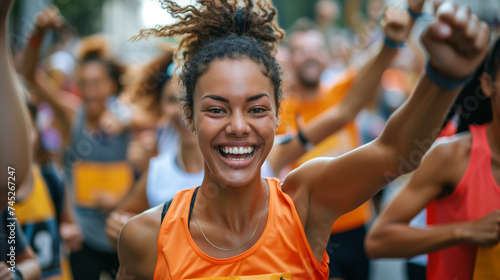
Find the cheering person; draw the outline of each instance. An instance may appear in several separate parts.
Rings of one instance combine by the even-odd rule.
[[[422,40],[429,54],[429,65],[410,100],[393,115],[381,136],[369,144],[337,158],[319,158],[308,162],[291,172],[283,182],[276,179],[261,179],[261,167],[272,147],[278,122],[281,80],[279,67],[272,55],[276,44],[283,34],[274,21],[276,11],[269,1],[199,1],[197,6],[180,7],[173,0],[162,3],[180,21],[170,26],[143,32],[142,36],[153,35],[166,36],[185,35],[179,46],[184,62],[181,77],[185,91],[185,111],[188,127],[196,136],[204,161],[204,178],[200,187],[178,192],[170,204],[154,208],[130,220],[121,231],[118,245],[120,264],[118,279],[188,279],[218,277],[267,275],[260,278],[328,279],[328,259],[325,250],[332,225],[338,217],[362,204],[392,179],[409,170],[402,165],[411,158],[415,169],[419,161],[414,159],[414,151],[420,149],[417,139],[434,139],[447,109],[469,76],[483,59],[488,49],[489,29],[465,8],[446,3],[441,6],[435,19],[424,33]]]

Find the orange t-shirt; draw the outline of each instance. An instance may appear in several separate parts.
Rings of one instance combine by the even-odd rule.
[[[288,195],[282,192],[278,179],[267,178],[270,193],[269,198],[268,218],[265,230],[257,242],[247,251],[234,257],[223,259],[214,258],[206,254],[199,249],[191,237],[188,226],[189,220],[190,205],[195,189],[181,191],[176,194],[165,216],[160,229],[158,240],[158,258],[154,278],[156,280],[204,279],[218,277],[241,277],[233,279],[275,279],[276,277],[268,274],[281,275],[290,275],[293,280],[306,279],[328,279],[329,272],[328,267],[329,258],[324,250],[322,264],[317,261],[309,245],[303,228],[292,200]],[[252,278],[251,275],[267,275]],[[290,277],[282,277],[286,280]]]
[[[329,110],[339,105],[350,89],[357,74],[356,70],[352,69],[348,69],[344,73],[331,88],[327,89],[323,88],[317,98],[306,102],[302,101],[297,97],[292,95],[284,99],[281,106],[282,110],[280,114],[280,125],[276,134],[294,133],[297,132],[296,117],[299,113],[306,125],[317,117]],[[351,122],[338,132],[328,137],[305,154],[296,162],[291,167],[296,168],[305,162],[316,157],[327,156],[335,157],[341,155],[354,149],[359,146],[359,137],[357,129],[354,122]],[[370,200],[356,209],[340,217],[335,223],[332,229],[332,233],[351,230],[364,225],[372,218],[373,214]]]

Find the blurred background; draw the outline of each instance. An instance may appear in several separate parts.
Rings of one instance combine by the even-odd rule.
[[[12,45],[19,47],[23,45],[33,25],[33,20],[38,11],[51,4],[59,8],[62,14],[72,27],[67,33],[68,37],[74,36],[76,38],[97,33],[103,33],[110,37],[116,53],[125,61],[131,63],[145,60],[144,53],[148,53],[144,48],[146,44],[133,44],[127,43],[128,39],[135,34],[142,28],[153,27],[158,24],[165,24],[173,21],[166,11],[162,9],[159,1],[148,0],[37,0],[18,0],[15,4],[11,18],[11,32],[16,35],[13,39]],[[369,21],[370,16],[375,17],[384,6],[389,5],[406,8],[407,1],[401,0],[335,0],[337,9],[324,9],[321,14],[329,24],[341,28],[355,28],[354,25]],[[286,30],[298,19],[304,17],[312,20],[316,18],[315,4],[318,0],[305,1],[301,0],[274,0],[273,3],[278,10],[278,18],[280,26]],[[454,2],[470,6],[473,11],[489,22],[498,24],[500,16],[500,0],[454,0]],[[189,4],[191,0],[177,0],[182,5]],[[53,40],[58,40],[57,36],[53,34]],[[430,12],[430,5],[427,5],[426,10]],[[149,53],[149,58],[155,53]]]
[[[123,84],[125,95],[117,86],[106,110],[115,115],[112,119],[121,127],[133,128],[133,137],[127,149],[126,158],[133,165],[136,180],[147,168],[150,158],[160,152],[162,135],[157,127],[169,125],[180,113],[165,113],[163,107],[152,110],[153,105],[168,104],[178,110],[177,96],[172,97],[162,90],[174,71],[171,62],[172,50],[159,42],[167,39],[151,39],[132,43],[128,40],[142,29],[173,23],[174,19],[163,9],[159,0],[17,0],[10,17],[10,40],[17,67],[24,62],[45,73],[60,87],[54,91],[53,100],[60,101],[67,107],[76,108],[81,105],[83,79],[78,71],[78,47],[84,38],[97,34],[103,34],[110,42],[112,58],[129,68],[127,74],[119,77],[105,77],[115,79],[116,84]],[[406,9],[409,0],[272,0],[278,11],[279,26],[288,32],[299,25],[313,24],[324,37],[330,58],[321,77],[321,86],[330,87],[358,60],[363,60],[383,37],[379,25],[382,11],[388,5]],[[418,36],[432,18],[432,0],[425,3],[422,17],[418,19],[408,42],[389,69],[383,74],[378,97],[356,117],[356,129],[359,133],[359,144],[366,143],[376,138],[381,132],[390,114],[399,107],[410,94],[425,64],[425,55],[419,45]],[[61,164],[65,137],[54,132],[55,122],[59,119],[49,106],[40,101],[36,122],[41,131],[42,143],[46,149],[54,154],[54,162]],[[493,28],[492,37],[500,35],[500,0],[453,0],[458,4],[467,5]],[[404,266],[407,260],[383,259],[371,261],[370,280],[405,280]],[[44,37],[31,36],[37,14],[50,5],[56,6],[67,23],[57,31],[47,30]],[[373,207],[375,216],[407,180],[403,177],[389,184],[382,194],[375,197]],[[276,56],[284,69],[284,93],[292,92],[289,67],[290,51],[285,44],[280,46]],[[145,109],[128,108],[117,101],[126,103],[136,97],[142,97],[146,87],[156,85],[157,94],[149,94],[152,98],[143,98],[144,104],[136,105]],[[22,49],[40,48],[40,61],[23,58]],[[192,4],[192,0],[177,0],[180,5]],[[137,117],[137,127],[133,127],[130,115]],[[151,147],[158,137],[158,152]],[[154,74],[159,70],[168,77]],[[162,59],[156,61],[152,58],[164,55]],[[103,114],[105,121],[110,116]]]

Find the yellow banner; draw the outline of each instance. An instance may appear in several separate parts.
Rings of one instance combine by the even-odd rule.
[[[120,200],[130,189],[134,180],[132,167],[126,162],[99,162],[81,161],[74,165],[73,176],[75,199],[77,205],[85,207],[97,207],[97,200],[101,197],[108,197],[112,199]]]

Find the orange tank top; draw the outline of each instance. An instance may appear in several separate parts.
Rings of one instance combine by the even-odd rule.
[[[429,225],[450,223],[476,220],[488,214],[496,209],[500,209],[500,187],[495,180],[491,167],[491,153],[486,132],[487,125],[470,126],[472,138],[472,144],[468,166],[462,178],[451,195],[434,200],[427,208],[427,221]],[[500,245],[493,246],[486,249],[472,244],[460,244],[430,253],[427,269],[427,279],[435,280],[448,279],[464,280],[477,279],[500,279]]]
[[[154,280],[180,279],[206,279],[220,277],[216,279],[258,279],[291,279],[321,279],[328,279],[328,255],[324,251],[322,264],[318,262],[310,247],[300,220],[290,197],[282,191],[278,179],[267,178],[270,192],[269,198],[268,217],[266,228],[257,242],[247,251],[234,257],[223,259],[214,258],[202,252],[193,241],[188,228],[190,207],[195,189],[181,191],[176,194],[167,212],[161,225],[158,240],[158,257],[154,276]],[[275,275],[287,275],[285,278]],[[263,278],[262,275],[269,275]]]

